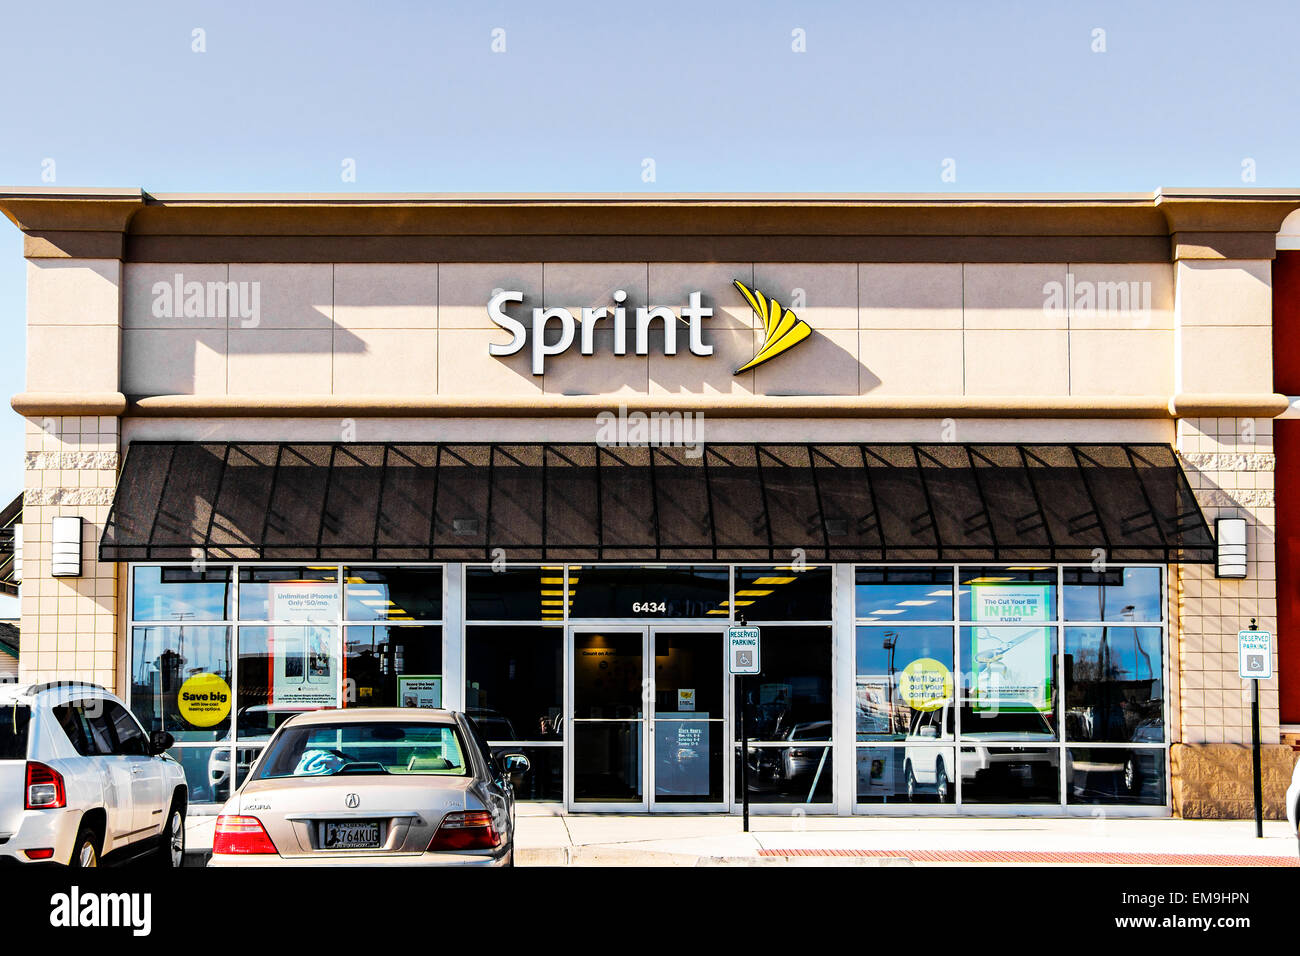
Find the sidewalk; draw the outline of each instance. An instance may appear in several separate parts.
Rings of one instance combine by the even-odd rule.
[[[1122,865],[1300,866],[1296,836],[1285,822],[1265,822],[1263,839],[1255,839],[1253,821],[1193,821],[1163,819],[931,818],[752,816],[750,834],[743,833],[740,817],[685,815],[563,815],[527,804],[518,809],[516,856],[518,865],[629,865],[652,866],[751,865]],[[199,865],[210,850],[215,817],[195,817],[187,821],[187,865]]]

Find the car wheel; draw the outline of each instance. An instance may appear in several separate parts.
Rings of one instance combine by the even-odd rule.
[[[97,868],[99,864],[99,836],[91,826],[82,826],[75,842],[69,865],[73,868]]]
[[[174,802],[168,812],[167,822],[159,838],[159,843],[156,853],[156,861],[161,867],[170,869],[180,867],[183,861],[185,844],[184,810]]]
[[[937,764],[936,773],[936,791],[940,802],[947,802],[949,787],[949,783],[945,767],[941,759]]]
[[[915,799],[916,788],[917,784],[912,765],[909,760],[905,765],[905,773],[906,793],[909,801]]]

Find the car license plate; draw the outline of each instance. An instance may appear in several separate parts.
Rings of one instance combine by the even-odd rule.
[[[330,822],[321,823],[320,848],[330,850],[377,848],[381,846],[381,829],[378,821],[360,821]]]

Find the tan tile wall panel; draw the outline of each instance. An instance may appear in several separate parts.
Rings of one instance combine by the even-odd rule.
[[[1176,640],[1181,692],[1178,704],[1183,743],[1247,743],[1251,738],[1250,686],[1239,677],[1235,635],[1255,617],[1260,628],[1276,631],[1276,593],[1273,421],[1266,419],[1182,419],[1178,422],[1177,449],[1200,506],[1211,525],[1219,517],[1246,517],[1248,522],[1248,577],[1242,580],[1216,579],[1213,565],[1187,565],[1175,567],[1173,585],[1178,608]],[[1262,739],[1266,743],[1277,743],[1280,731],[1277,677],[1260,685]]]
[[[1176,391],[1187,393],[1263,393],[1272,392],[1272,308],[1271,261],[1181,260],[1176,264],[1178,289],[1175,323],[1182,363],[1176,370]]]
[[[119,429],[116,417],[65,417],[26,420],[24,522],[24,576],[21,587],[20,680],[40,681],[82,679],[119,691],[116,662],[118,646],[117,608],[117,565],[96,560],[97,547],[109,510],[117,473]],[[74,578],[51,576],[50,524],[53,516],[83,516],[82,576]]]
[[[1267,321],[1258,320],[1269,293],[1267,262],[1190,264],[648,263],[246,264],[242,265],[128,264],[123,278],[123,387],[130,394],[448,395],[611,394],[797,394],[1102,396],[1260,390],[1269,347]],[[495,289],[519,289],[527,299],[511,311],[528,325],[532,307],[609,307],[616,288],[627,291],[630,334],[637,305],[667,306],[678,313],[692,290],[716,311],[704,327],[717,352],[711,359],[689,355],[685,326],[678,326],[678,355],[663,356],[661,328],[652,326],[650,357],[581,356],[577,348],[546,361],[547,376],[532,380],[524,353],[503,359],[487,355],[486,345],[509,340],[487,317],[486,304]],[[153,317],[153,285],[180,275],[187,281],[257,283],[261,311],[253,324],[238,317]],[[815,328],[813,338],[754,373],[731,375],[761,343],[761,331],[749,341],[732,333],[761,325],[732,284],[736,278],[793,308]],[[67,355],[82,363],[117,347],[109,338],[72,340],[53,323],[31,331],[32,366],[38,385],[66,382]],[[68,272],[78,286],[98,280],[84,272]],[[1183,345],[1183,366],[1174,368],[1175,342]],[[411,349],[396,345],[404,331]],[[1185,288],[1175,297],[1175,275]]]

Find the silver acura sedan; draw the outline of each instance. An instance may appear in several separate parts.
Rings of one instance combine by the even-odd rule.
[[[528,770],[528,759],[520,753],[493,757],[477,727],[463,713],[404,707],[303,712],[278,728],[239,789],[229,798],[216,822],[211,866],[262,865],[411,865],[512,866],[515,817],[512,778]]]

